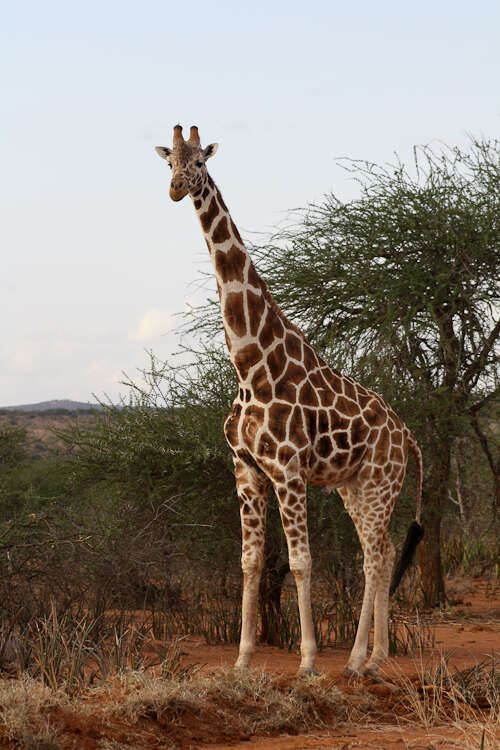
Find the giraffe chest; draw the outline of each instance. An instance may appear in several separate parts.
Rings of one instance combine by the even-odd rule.
[[[312,408],[276,400],[266,405],[254,400],[246,390],[242,389],[234,403],[225,425],[225,434],[233,453],[244,459],[249,459],[272,478],[281,474],[301,472],[310,483],[324,486],[341,483],[354,472],[366,450],[366,444],[359,441],[366,435],[358,424],[326,409]]]

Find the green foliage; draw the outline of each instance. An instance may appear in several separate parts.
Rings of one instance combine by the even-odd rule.
[[[0,472],[5,472],[5,470],[10,469],[24,458],[26,450],[27,434],[24,428],[15,426],[8,424],[0,424]]]
[[[192,365],[176,368],[160,362],[151,354],[150,370],[143,372],[146,385],[140,386],[129,380],[130,398],[128,403],[117,406],[103,404],[103,410],[91,427],[79,424],[70,430],[58,432],[72,453],[75,471],[92,479],[113,479],[122,484],[132,483],[135,492],[142,489],[145,495],[160,488],[165,492],[189,492],[193,485],[199,484],[201,489],[220,480],[221,469],[231,469],[222,429],[223,422],[232,401],[233,386],[229,384],[228,364],[220,351],[204,351]]]
[[[103,409],[92,426],[80,425],[59,433],[71,451],[75,481],[84,486],[94,486],[97,482],[136,509],[149,507],[165,509],[162,519],[166,533],[179,552],[182,547],[188,554],[194,543],[201,563],[206,556],[218,558],[222,563],[239,545],[239,536],[234,533],[239,520],[231,458],[223,433],[223,423],[229,409],[235,390],[229,364],[220,351],[201,352],[192,365],[176,368],[160,362],[151,354],[150,369],[143,373],[145,384],[140,386],[130,380],[130,401],[117,407],[103,404]],[[215,536],[216,527],[217,544],[211,551],[208,539]]]
[[[498,538],[492,540],[489,535],[469,537],[455,535],[445,541],[443,547],[443,558],[445,571],[451,574],[464,573],[468,575],[483,575],[488,571],[498,578],[500,574],[500,542]]]
[[[436,155],[429,147],[416,149],[414,174],[402,164],[386,168],[363,162],[346,161],[346,167],[360,183],[361,197],[345,205],[332,195],[302,214],[300,224],[279,233],[258,254],[263,273],[290,316],[302,325],[309,336],[336,361],[375,376],[381,370],[385,379],[390,375],[404,389],[416,389],[428,396],[422,408],[434,412],[450,394],[466,398],[491,389],[491,382],[496,376],[495,346],[498,342],[499,323],[494,319],[500,298],[497,282],[500,272],[500,142],[472,142],[469,152],[449,148]]]

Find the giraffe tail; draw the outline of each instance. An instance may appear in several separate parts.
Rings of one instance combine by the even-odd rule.
[[[400,582],[406,570],[412,562],[416,549],[424,534],[421,524],[422,488],[423,480],[423,464],[421,451],[415,438],[410,432],[408,438],[408,446],[414,456],[417,467],[417,503],[415,521],[410,525],[400,558],[395,569],[389,592],[390,596],[392,596]]]
[[[408,438],[408,446],[414,456],[417,469],[417,497],[415,521],[420,527],[421,521],[422,491],[423,479],[423,470],[422,453],[415,438],[410,431]]]

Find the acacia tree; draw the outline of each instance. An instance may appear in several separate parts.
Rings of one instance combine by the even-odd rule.
[[[389,395],[423,445],[425,466],[423,508],[425,535],[419,558],[426,603],[439,603],[445,596],[440,553],[441,520],[449,489],[452,444],[468,420],[477,428],[480,411],[498,395],[499,290],[500,252],[500,142],[471,140],[468,150],[444,148],[439,154],[428,147],[415,148],[415,164],[384,167],[365,162],[346,160],[343,164],[360,184],[360,198],[344,204],[332,194],[300,214],[298,223],[279,232],[258,251],[258,265],[280,305],[324,353],[327,360],[363,378],[364,382]]]

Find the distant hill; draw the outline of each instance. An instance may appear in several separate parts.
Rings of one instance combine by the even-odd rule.
[[[102,410],[99,404],[80,402],[67,399],[56,399],[32,404],[11,406],[5,407],[0,407],[0,411],[11,411],[34,412],[39,412],[57,410],[76,411],[87,410]]]

